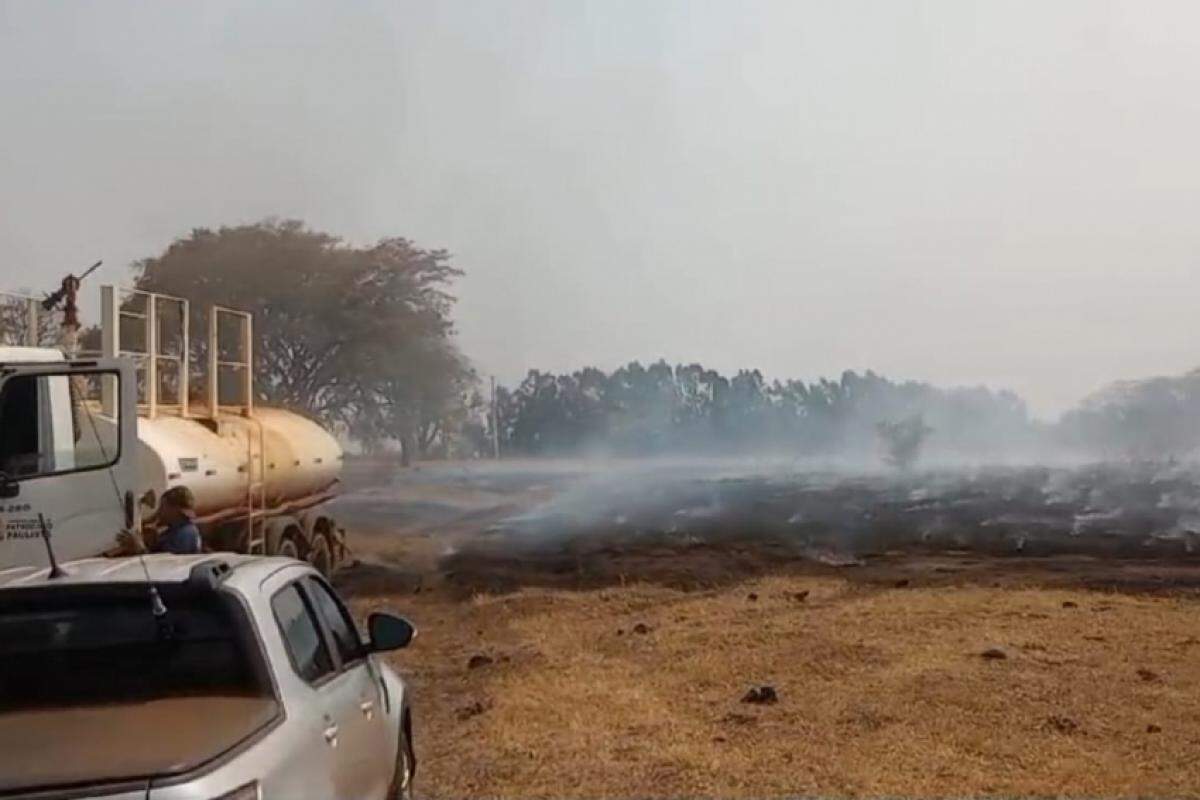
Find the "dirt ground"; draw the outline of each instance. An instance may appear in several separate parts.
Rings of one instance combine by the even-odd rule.
[[[778,540],[729,532],[718,540],[652,534],[599,536],[534,545],[507,537],[501,523],[571,489],[579,475],[570,469],[451,477],[444,471],[384,473],[375,468],[346,498],[343,511],[360,563],[343,571],[338,580],[360,612],[387,607],[407,614],[422,630],[415,644],[392,659],[412,684],[417,714],[420,795],[433,797],[928,796],[1181,796],[1200,791],[1200,624],[1200,563],[1185,559],[996,556],[967,552],[891,552],[825,557]],[[748,691],[770,686],[775,702],[745,702]]]

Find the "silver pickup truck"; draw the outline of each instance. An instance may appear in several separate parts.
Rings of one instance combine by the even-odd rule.
[[[54,578],[45,569],[17,568],[0,572],[0,798],[140,800],[253,800],[287,798],[382,800],[410,796],[415,766],[409,698],[404,682],[375,654],[406,646],[416,632],[406,620],[387,614],[371,614],[365,642],[336,592],[311,566],[292,559],[221,555],[82,560],[66,563]]]

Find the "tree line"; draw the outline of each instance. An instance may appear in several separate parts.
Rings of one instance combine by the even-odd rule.
[[[799,456],[833,456],[854,459],[874,457],[879,451],[882,422],[917,429],[920,436],[937,431],[936,446],[947,455],[995,453],[1026,441],[1032,429],[1026,406],[1014,393],[983,388],[941,389],[923,382],[895,382],[874,373],[847,371],[838,379],[767,381],[759,370],[740,370],[730,377],[698,364],[672,366],[661,360],[647,366],[634,362],[608,373],[591,367],[565,375],[531,371],[517,387],[497,389],[497,426],[502,452],[525,455],[565,455],[585,453],[624,455],[781,453]]]
[[[925,452],[974,460],[1065,453],[1083,457],[1156,459],[1194,455],[1200,447],[1200,370],[1181,376],[1114,384],[1090,397],[1053,424],[1035,422],[1017,394],[983,388],[939,388],[923,382],[892,380],[871,372],[846,371],[838,379],[768,380],[757,370],[743,369],[727,375],[699,364],[631,363],[608,372],[591,366],[564,374],[532,370],[516,386],[497,386],[494,404],[483,396],[477,374],[455,342],[453,283],[463,274],[446,250],[422,248],[404,237],[388,237],[361,247],[297,221],[270,221],[194,231],[131,267],[137,289],[189,298],[193,401],[203,402],[209,306],[220,305],[253,312],[255,400],[311,414],[366,452],[398,451],[406,458],[491,456],[494,444],[507,456],[735,454],[764,453],[887,461],[903,467]],[[0,341],[17,341],[26,322],[22,303],[0,298]],[[43,318],[41,338],[52,342],[55,333]],[[99,342],[94,330],[84,337],[85,347]]]
[[[256,400],[303,411],[334,427],[365,452],[398,451],[406,458],[489,456],[496,442],[504,455],[540,456],[603,453],[615,455],[718,454],[770,451],[862,457],[876,452],[881,423],[919,417],[938,448],[953,452],[976,452],[1021,440],[1029,425],[1025,405],[1013,393],[974,389],[944,390],[918,382],[894,382],[872,373],[847,372],[837,380],[768,382],[757,370],[742,370],[728,377],[699,364],[632,363],[608,373],[592,367],[564,375],[532,371],[516,387],[497,387],[494,406],[481,395],[478,377],[453,336],[454,283],[462,274],[445,250],[423,249],[404,237],[388,237],[368,246],[356,246],[296,221],[268,220],[253,224],[196,230],[132,266],[137,289],[189,298],[192,362],[198,371],[206,361],[208,308],[215,304],[253,312]]]
[[[526,455],[560,455],[592,452],[620,455],[777,453],[805,457],[832,457],[858,463],[865,459],[905,467],[925,456],[976,461],[1064,459],[1162,461],[1200,457],[1200,368],[1183,375],[1113,383],[1095,393],[1051,423],[1034,420],[1017,394],[983,388],[941,388],[922,382],[890,380],[874,373],[847,371],[838,379],[766,381],[758,370],[740,370],[729,378],[697,364],[670,366],[661,360],[647,367],[635,362],[609,373],[592,368],[559,375],[532,370],[516,388],[498,390],[498,431],[503,453]]]

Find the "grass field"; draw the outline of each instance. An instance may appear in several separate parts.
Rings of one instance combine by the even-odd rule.
[[[418,702],[422,792],[435,797],[757,796],[793,794],[947,796],[967,794],[1113,796],[1192,794],[1200,785],[1200,645],[1197,600],[1182,597],[1134,596],[1078,590],[962,586],[874,589],[831,578],[775,577],[702,593],[638,586],[581,592],[527,590],[507,596],[451,601],[434,597],[362,599],[363,610],[384,603],[400,606],[423,626],[417,645],[394,660],[412,681]],[[749,688],[763,684],[775,687],[779,702],[768,706],[740,702]],[[1004,652],[1002,660],[980,656],[991,647]],[[479,654],[491,663],[467,666]]]
[[[790,556],[750,539],[715,546],[617,546],[601,543],[584,553],[512,554],[487,531],[488,516],[471,507],[430,525],[414,518],[400,535],[383,534],[358,548],[374,555],[376,568],[349,569],[340,579],[360,613],[387,606],[411,616],[422,632],[412,647],[392,657],[414,690],[422,797],[450,797],[919,796],[1182,796],[1200,792],[1200,564],[1170,561],[891,554],[840,568]],[[743,703],[747,690],[766,685],[776,690],[777,703]],[[485,544],[472,558],[444,556],[474,540]]]

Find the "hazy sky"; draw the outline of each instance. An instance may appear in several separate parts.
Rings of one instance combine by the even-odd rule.
[[[1111,378],[1182,372],[1200,364],[1200,10],[1193,2],[775,2],[430,2],[69,2],[0,0],[0,286],[50,289],[62,274],[105,258],[104,280],[126,280],[127,264],[197,227],[293,216],[362,244],[390,234],[451,250],[464,270],[457,316],[462,347],[482,371],[512,382],[530,367],[557,370],[659,358],[807,378],[867,367],[891,376],[1014,388],[1042,415],[1055,414]]]

